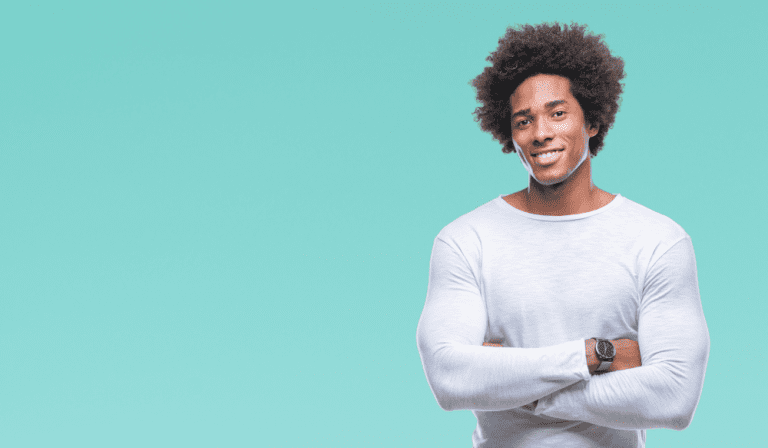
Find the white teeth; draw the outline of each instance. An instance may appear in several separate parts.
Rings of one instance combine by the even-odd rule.
[[[558,152],[560,151],[558,150],[555,150],[544,153],[541,153],[533,156],[536,157],[547,158],[552,156]]]

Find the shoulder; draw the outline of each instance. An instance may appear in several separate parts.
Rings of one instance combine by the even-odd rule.
[[[648,270],[652,266],[676,245],[681,244],[692,247],[692,241],[686,231],[672,219],[647,207],[625,198],[625,202],[617,211],[624,226],[625,235],[632,247],[631,252],[637,257],[637,261]]]
[[[634,229],[640,234],[655,239],[678,241],[689,236],[679,224],[669,217],[631,200],[624,197],[623,205],[617,209],[618,218],[627,226]]]
[[[498,201],[504,201],[498,197],[479,206],[473,210],[460,216],[441,229],[435,240],[441,240],[457,250],[468,247],[477,246],[481,244],[481,240],[498,231],[499,225],[501,222],[500,209]]]

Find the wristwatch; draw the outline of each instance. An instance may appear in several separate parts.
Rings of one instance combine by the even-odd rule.
[[[596,355],[600,363],[595,372],[603,372],[609,369],[613,361],[616,354],[616,351],[614,346],[610,340],[598,338],[592,338],[596,340],[595,347]]]

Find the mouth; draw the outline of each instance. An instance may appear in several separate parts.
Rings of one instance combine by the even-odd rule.
[[[551,150],[541,151],[530,155],[538,160],[546,160],[550,158],[563,151],[564,147],[559,149],[555,149]]]

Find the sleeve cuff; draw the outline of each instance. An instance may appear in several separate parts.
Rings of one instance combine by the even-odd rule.
[[[590,381],[591,377],[587,363],[586,354],[586,339],[580,339],[582,340],[572,341],[567,343],[567,346],[573,345],[572,350],[573,355],[569,360],[569,364],[580,379],[586,381]],[[551,408],[554,397],[559,391],[556,392],[541,398],[537,402],[533,411],[534,415],[539,415],[546,412],[547,409]]]
[[[575,361],[573,365],[577,372],[580,379],[587,381],[591,380],[591,375],[587,364],[586,351],[586,338],[575,341],[573,341],[574,345],[574,350],[577,354]]]

